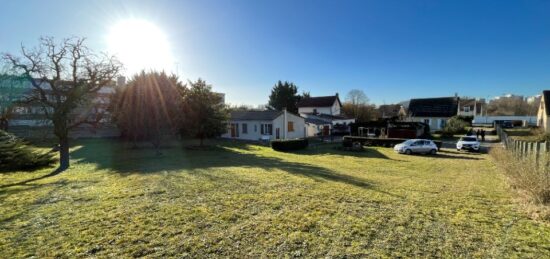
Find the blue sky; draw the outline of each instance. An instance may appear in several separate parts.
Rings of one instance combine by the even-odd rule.
[[[266,103],[271,88],[277,80],[293,81],[301,91],[310,91],[312,95],[329,95],[339,92],[342,97],[351,89],[362,89],[375,104],[392,103],[416,97],[449,96],[455,94],[488,98],[505,93],[533,95],[550,86],[550,1],[312,1],[221,0],[217,1],[0,1],[2,12],[0,19],[0,52],[17,52],[21,43],[33,47],[41,34],[61,38],[73,35],[87,37],[89,46],[97,50],[108,50],[105,38],[109,31],[118,21],[126,19],[141,19],[153,23],[166,34],[174,61],[166,70],[177,71],[183,79],[195,79],[201,77],[213,85],[215,90],[225,92],[229,103],[254,105]]]

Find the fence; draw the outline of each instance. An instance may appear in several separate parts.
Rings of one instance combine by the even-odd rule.
[[[548,166],[548,162],[550,158],[550,142],[534,142],[518,140],[508,136],[508,134],[499,126],[497,126],[496,129],[497,134],[500,140],[503,144],[505,148],[511,152],[514,156],[520,159],[529,159],[535,161],[536,164],[542,166]]]

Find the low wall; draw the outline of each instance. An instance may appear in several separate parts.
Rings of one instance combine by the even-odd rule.
[[[493,124],[495,120],[496,121],[526,121],[528,125],[536,125],[537,123],[537,117],[535,116],[475,116],[472,122],[474,124]]]

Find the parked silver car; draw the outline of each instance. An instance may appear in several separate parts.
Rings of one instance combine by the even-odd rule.
[[[410,154],[415,153],[432,154],[436,154],[438,150],[438,148],[436,144],[431,140],[423,139],[411,139],[402,143],[395,145],[394,150],[399,153]]]

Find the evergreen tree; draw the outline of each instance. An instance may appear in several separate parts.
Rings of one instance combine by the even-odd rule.
[[[297,104],[301,97],[298,93],[298,88],[294,83],[285,81],[285,82],[278,81],[274,86],[269,97],[269,105],[277,110],[281,110],[285,108],[290,112],[297,113],[298,111]],[[309,96],[309,92],[307,95]]]
[[[176,76],[169,76],[162,72],[142,72],[134,76],[125,87],[120,89],[113,95],[110,109],[113,115],[113,119],[121,131],[124,137],[134,142],[143,140],[151,142],[156,150],[160,154],[159,150],[162,137],[166,135],[171,135],[175,134],[180,123],[180,117],[181,102],[180,93],[183,87]]]
[[[50,165],[55,161],[51,153],[40,153],[35,151],[21,139],[10,133],[0,130],[0,171],[29,170]]]
[[[208,138],[219,136],[227,131],[227,127],[226,123],[228,118],[228,111],[220,95],[212,91],[211,86],[199,78],[196,82],[189,82],[190,86],[183,95],[183,124],[182,131],[188,135],[199,138],[201,147],[203,144],[203,139]]]

